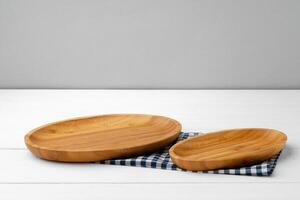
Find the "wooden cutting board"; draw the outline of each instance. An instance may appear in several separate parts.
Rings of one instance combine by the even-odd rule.
[[[287,136],[283,133],[279,131],[271,129],[255,128],[246,128],[244,129],[236,129],[220,131],[193,137],[178,143],[171,147],[170,154],[172,161],[179,167],[188,170],[196,171],[201,170],[208,170],[239,167],[252,165],[255,164],[260,163],[276,155],[284,146],[287,140]]]
[[[33,154],[43,159],[56,161],[69,162],[88,162],[119,158],[140,155],[152,152],[164,147],[174,141],[179,135],[181,131],[181,125],[176,120],[161,116],[134,114],[115,114],[111,115],[104,115],[78,118],[61,121],[45,125],[35,129],[28,133],[25,137],[25,142],[27,146]]]

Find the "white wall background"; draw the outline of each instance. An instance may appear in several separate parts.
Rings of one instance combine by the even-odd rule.
[[[0,88],[300,88],[300,0],[295,0],[0,0]]]

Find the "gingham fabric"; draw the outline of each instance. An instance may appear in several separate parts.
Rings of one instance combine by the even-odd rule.
[[[179,168],[173,163],[168,152],[170,146],[149,155],[140,156],[132,158],[101,161],[100,163],[103,164],[117,165],[134,166],[141,167],[154,168],[171,170],[184,171],[188,171]],[[247,167],[238,168],[232,169],[223,169],[207,171],[190,171],[188,172],[199,173],[224,174],[238,175],[259,176],[270,176],[273,172],[281,152],[268,160],[260,164],[255,165]],[[175,143],[193,136],[199,135],[199,133],[193,132],[182,132],[179,137]]]

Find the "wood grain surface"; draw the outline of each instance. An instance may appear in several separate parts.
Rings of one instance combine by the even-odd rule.
[[[43,159],[55,161],[70,162],[90,162],[139,155],[155,151],[166,146],[175,140],[181,132],[181,125],[175,120],[166,117],[160,116],[137,114],[114,114],[112,115],[103,115],[71,119],[48,124],[33,130],[25,136],[25,142],[27,146],[33,154]]]
[[[194,137],[175,144],[170,150],[170,155],[173,162],[179,167],[188,170],[210,170],[222,168],[229,168],[247,166],[265,161],[275,155],[283,148],[287,138],[285,134],[279,131],[271,129],[255,128],[246,128],[242,129],[234,129],[215,132]]]

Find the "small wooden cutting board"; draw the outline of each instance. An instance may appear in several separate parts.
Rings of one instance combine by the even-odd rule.
[[[215,132],[193,137],[178,143],[172,146],[169,152],[172,160],[177,166],[184,169],[193,171],[218,169],[240,167],[247,166],[260,163],[274,156],[284,147],[287,137],[285,134],[279,131],[271,129],[255,128],[247,128],[243,129],[234,129]]]
[[[33,154],[43,159],[55,161],[70,162],[91,162],[140,155],[152,152],[164,147],[170,144],[178,137],[181,131],[181,124],[175,120],[162,116],[135,114],[114,114],[112,115],[103,115],[71,119],[48,124],[33,130],[25,136],[25,142],[27,146]]]

